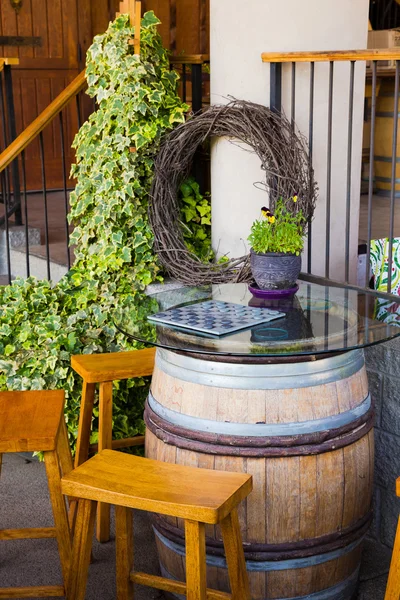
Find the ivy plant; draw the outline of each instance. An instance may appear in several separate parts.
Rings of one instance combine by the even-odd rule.
[[[152,248],[153,239],[147,216],[148,197],[153,173],[153,159],[163,134],[184,120],[187,108],[177,96],[177,74],[170,70],[168,57],[156,29],[159,22],[152,11],[144,15],[141,25],[141,55],[135,55],[129,42],[133,33],[126,14],[111,23],[106,33],[95,38],[87,57],[88,94],[96,100],[98,108],[81,128],[74,142],[77,161],[71,172],[78,182],[70,200],[70,220],[75,225],[71,238],[76,258],[72,269],[57,285],[31,278],[14,280],[11,285],[0,289],[0,390],[65,389],[67,399],[66,415],[71,441],[76,439],[82,382],[70,367],[71,354],[115,351],[137,348],[138,344],[130,341],[114,327],[113,310],[129,308],[131,318],[144,321],[147,314],[157,309],[156,302],[144,294],[145,286],[162,278]],[[114,383],[114,435],[118,438],[144,433],[143,404],[148,382],[142,379]],[[97,441],[95,429],[91,442]]]
[[[178,199],[180,206],[180,221],[184,239],[189,250],[195,254],[198,258],[204,262],[208,262],[214,259],[214,255],[211,244],[211,199],[209,193],[201,194],[199,185],[192,175],[182,183],[179,190]]]

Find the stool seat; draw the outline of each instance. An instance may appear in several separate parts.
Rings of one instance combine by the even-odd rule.
[[[148,349],[113,353],[76,355],[71,357],[71,366],[83,379],[82,397],[75,460],[76,468],[88,459],[90,451],[121,448],[139,445],[143,445],[145,438],[141,435],[114,440],[112,439],[113,381],[141,377],[150,376],[153,372],[155,357],[155,348]],[[98,506],[97,531],[97,539],[101,542],[109,541],[110,529],[110,505],[100,502]],[[98,444],[90,444],[90,435],[94,408],[96,383],[99,385],[98,424]],[[77,508],[73,505],[73,511]]]
[[[9,392],[1,392],[0,413],[0,453],[46,451],[51,451],[55,450],[57,435],[63,415],[64,399],[64,391],[60,390],[46,391],[44,396],[43,391]]]
[[[76,355],[71,357],[71,367],[82,377],[86,383],[98,383],[131,378],[140,377],[152,374],[154,368],[155,352],[155,348],[151,348],[138,351],[133,351],[99,354]]]
[[[69,473],[73,467],[67,429],[64,417],[64,390],[46,391],[33,391],[0,392],[0,473],[3,453],[42,451],[46,470],[49,494],[54,518],[54,527],[37,527],[0,529],[0,540],[42,539],[53,538],[57,540],[64,585],[50,585],[15,587],[0,587],[0,598],[29,598],[66,596],[67,592],[66,586],[69,577],[72,542],[66,504],[61,492],[61,476]],[[29,491],[25,500],[29,503]],[[1,498],[5,490],[0,493]]]
[[[252,479],[250,475],[187,467],[124,454],[110,450],[104,450],[65,476],[62,481],[63,494],[91,500],[99,500],[107,503],[199,521],[209,524],[217,524],[231,512],[233,506],[237,506],[252,490]]]

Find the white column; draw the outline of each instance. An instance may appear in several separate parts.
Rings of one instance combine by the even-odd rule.
[[[367,40],[369,0],[245,0],[211,0],[211,98],[213,104],[227,103],[229,96],[269,105],[269,65],[261,62],[261,52],[337,50],[366,48]],[[267,194],[252,185],[264,177],[257,156],[245,152],[225,139],[213,141],[212,156],[212,180],[213,246],[220,255],[227,253],[232,257],[242,255],[248,248],[247,239],[251,224],[260,214],[260,207],[268,204]],[[348,141],[349,91],[350,63],[337,63],[335,67],[334,84],[331,205],[332,213],[330,259],[330,277],[344,278],[344,263],[347,147]],[[319,189],[319,198],[313,226],[313,244],[312,269],[314,274],[324,274],[326,195],[327,187],[328,63],[317,63],[315,69],[314,139],[314,167]],[[351,258],[355,275],[358,238],[358,214],[359,210],[365,63],[358,63],[356,69],[354,105],[353,162],[351,197]],[[309,125],[309,63],[297,65],[296,88],[296,122],[301,132],[307,136]],[[291,65],[283,65],[283,108],[290,116],[291,78]]]

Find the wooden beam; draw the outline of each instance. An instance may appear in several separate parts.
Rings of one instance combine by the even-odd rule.
[[[279,63],[296,62],[311,62],[334,61],[356,61],[379,60],[400,60],[400,49],[393,48],[391,49],[376,49],[356,50],[334,51],[313,52],[311,51],[302,52],[274,53],[268,52],[262,53],[261,57],[263,62],[268,63],[275,62]]]

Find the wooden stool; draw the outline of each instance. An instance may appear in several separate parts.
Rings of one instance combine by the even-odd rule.
[[[120,440],[112,440],[112,381],[152,375],[154,367],[155,348],[141,350],[115,353],[78,355],[71,357],[71,366],[83,379],[83,386],[75,461],[76,468],[88,459],[90,449],[95,450],[114,449],[144,444],[144,436],[137,436]],[[110,532],[110,518],[109,505],[99,503],[96,534],[99,542],[105,542],[109,540]],[[96,384],[99,384],[99,434],[98,445],[90,446],[90,435]]]
[[[180,594],[186,594],[188,600],[224,599],[251,600],[237,512],[237,506],[252,490],[252,477],[246,474],[216,471],[176,465],[106,450],[100,453],[64,477],[62,481],[62,493],[79,498],[77,520],[72,553],[70,577],[68,585],[69,600],[84,600],[90,556],[97,500],[116,505],[116,548],[117,600],[132,600],[134,583]],[[186,584],[157,576],[131,571],[133,560],[132,508],[154,512],[185,519],[186,557]],[[232,595],[206,589],[205,524],[221,524]]]
[[[385,600],[400,600],[400,517],[399,517],[397,529],[390,568],[386,590],[385,596]],[[400,478],[398,478],[396,482],[396,493],[399,498],[400,496]]]
[[[72,544],[65,501],[61,491],[61,471],[65,476],[72,470],[73,465],[63,411],[64,407],[64,391],[50,391],[0,392],[0,464],[2,453],[43,451],[54,519],[55,527],[0,530],[0,540],[56,538],[60,557],[64,586],[52,586],[0,588],[0,598],[12,598],[64,596],[68,578]]]

